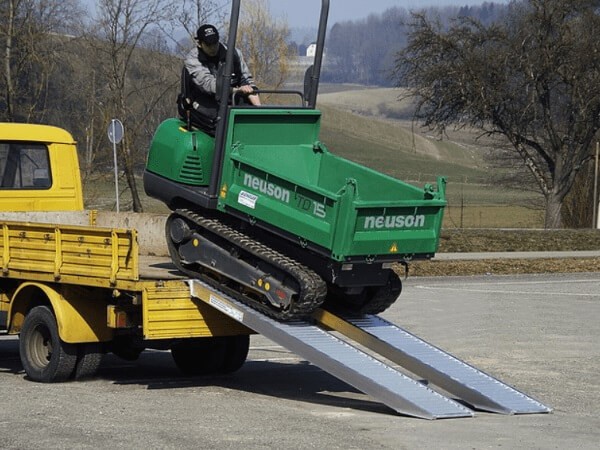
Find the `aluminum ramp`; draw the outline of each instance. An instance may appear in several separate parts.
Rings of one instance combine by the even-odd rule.
[[[191,296],[200,299],[234,319],[291,351],[398,412],[402,414],[429,419],[464,417],[473,417],[473,412],[459,403],[432,390],[423,384],[412,379],[315,325],[303,321],[284,323],[276,321],[197,280],[190,280]]]
[[[476,409],[504,414],[527,414],[552,412],[550,408],[515,389],[389,322],[377,316],[346,317],[342,319],[324,310],[319,310],[315,315],[316,320],[326,326],[339,332],[356,341],[413,373],[463,400]]]
[[[377,316],[340,317],[321,309],[312,315],[317,325],[302,321],[283,323],[272,319],[197,280],[191,280],[190,284],[192,296],[200,299],[243,324],[402,414],[430,419],[461,417],[469,417],[474,415],[472,410],[416,381],[392,367],[333,335],[330,331],[335,331],[442,389],[449,394],[457,397],[475,409],[504,414],[521,414],[548,413],[552,410],[541,403],[389,322]]]

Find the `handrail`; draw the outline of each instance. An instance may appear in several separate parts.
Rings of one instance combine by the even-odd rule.
[[[224,100],[228,98],[229,91],[231,84],[231,76],[233,68],[233,58],[237,36],[237,32],[239,20],[240,4],[240,0],[233,0],[230,18],[230,23],[226,57],[225,68],[222,74],[221,90],[218,94],[220,99],[217,120],[217,126],[215,136],[215,149],[212,172],[208,192],[208,196],[212,201],[216,201],[218,197],[220,180],[222,168],[227,127],[227,122],[228,102]]]
[[[316,106],[316,102],[323,57],[329,9],[329,0],[322,0],[322,4],[319,25],[317,41],[317,46],[315,56],[313,69],[311,75],[311,83],[310,96],[308,100],[308,108],[314,109]]]
[[[295,90],[289,90],[281,89],[283,90],[273,89],[256,89],[253,93],[257,95],[264,94],[273,94],[294,95],[298,95],[300,98],[300,107],[304,107],[304,99],[305,101],[304,95],[302,92]],[[231,104],[236,106],[234,107],[238,107],[241,105],[236,105],[236,98],[240,96],[245,95],[238,92],[233,92],[231,98]],[[256,105],[251,107],[257,107]]]

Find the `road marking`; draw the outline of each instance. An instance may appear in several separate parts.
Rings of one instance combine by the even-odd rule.
[[[600,294],[593,294],[561,292],[533,291],[509,290],[476,289],[466,288],[458,288],[446,286],[425,286],[420,285],[414,287],[416,288],[426,290],[442,290],[447,291],[468,292],[485,293],[489,294],[493,293],[498,294],[512,294],[535,295],[542,295],[546,296],[548,295],[561,296],[590,297],[599,297]]]
[[[579,283],[596,283],[600,284],[600,278],[596,279],[576,279],[562,280],[526,281],[505,281],[483,282],[468,282],[469,285],[504,285],[527,284],[525,285],[534,284],[542,284],[546,285],[551,284]],[[452,284],[445,284],[445,285],[452,286],[456,285],[456,282],[452,282]],[[422,285],[415,285],[415,287],[429,287]],[[441,284],[440,284],[440,286],[445,286]]]

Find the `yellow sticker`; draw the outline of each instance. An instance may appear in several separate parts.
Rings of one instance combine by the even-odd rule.
[[[389,250],[390,253],[397,253],[398,251],[397,243],[393,243]]]

